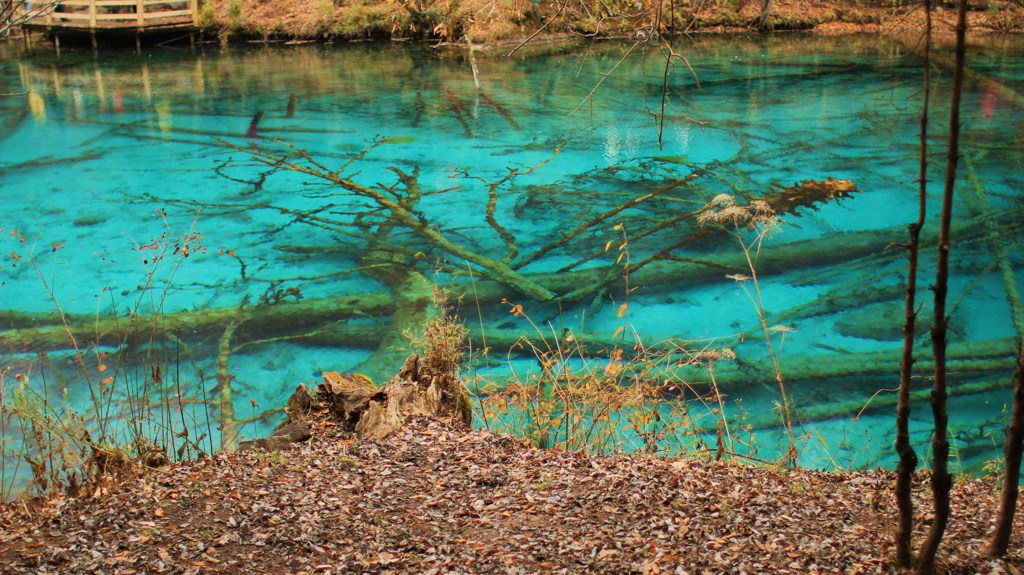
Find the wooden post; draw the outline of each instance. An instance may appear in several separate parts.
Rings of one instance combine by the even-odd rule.
[[[98,49],[96,34],[98,9],[95,0],[91,0],[89,4],[90,30],[90,40],[95,57],[97,55]]]

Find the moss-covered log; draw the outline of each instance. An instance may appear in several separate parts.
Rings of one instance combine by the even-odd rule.
[[[158,317],[140,316],[133,321],[126,318],[65,314],[70,330],[78,341],[92,344],[116,346],[126,342],[134,344],[133,335],[158,338],[170,335],[189,341],[217,338],[223,333],[224,327],[233,321],[245,321],[233,340],[240,341],[270,336],[292,334],[301,329],[308,331],[333,322],[359,317],[376,317],[393,313],[394,296],[387,292],[374,292],[293,302],[289,301],[267,306],[218,308],[162,314]],[[0,333],[0,346],[14,352],[63,349],[70,346],[67,332],[54,314],[5,311],[0,313],[0,325],[7,330]]]
[[[802,407],[798,406],[797,417],[802,424],[824,421],[842,418],[853,422],[863,415],[882,412],[889,414],[894,410],[898,397],[894,392],[835,401]],[[960,397],[998,390],[1005,390],[1013,386],[1010,382],[1004,379],[988,379],[951,386],[948,391],[950,397]],[[744,414],[743,424],[751,431],[781,428],[783,424],[780,414],[767,410]],[[930,397],[931,389],[922,389],[911,393],[911,402],[927,402]],[[705,432],[714,433],[714,427],[709,427]]]
[[[67,315],[66,319],[76,339],[94,344],[116,346],[130,341],[134,334],[144,334],[146,338],[173,335],[185,341],[210,340],[220,337],[225,326],[234,320],[241,323],[232,340],[239,343],[267,338],[290,337],[312,341],[328,341],[354,347],[377,347],[384,334],[372,323],[345,328],[344,322],[356,318],[382,318],[395,313],[396,296],[389,292],[366,292],[335,297],[283,302],[268,306],[219,308],[165,314],[157,318],[142,315],[133,321],[123,318]],[[882,253],[906,234],[902,226],[884,230],[849,232],[818,239],[773,244],[760,253],[757,269],[762,279],[778,273],[830,266]],[[630,285],[646,290],[669,284],[674,290],[729,281],[724,276],[747,271],[747,263],[742,253],[726,251],[706,256],[702,260],[658,261],[630,274]],[[67,332],[55,314],[0,311],[0,347],[14,352],[64,349],[70,346]],[[600,283],[610,274],[622,270],[610,265],[557,274],[534,274],[537,284],[549,286],[556,294],[567,294],[578,290],[579,286]],[[472,284],[465,278],[456,278],[444,287],[453,295],[489,307],[514,296],[506,286],[491,280],[478,280]],[[989,233],[983,218],[964,223],[959,232],[961,243],[978,234]],[[1002,213],[1000,226],[1019,225],[1022,213],[1015,210]],[[338,342],[342,335],[352,338],[346,342]],[[923,243],[934,238],[923,237]]]

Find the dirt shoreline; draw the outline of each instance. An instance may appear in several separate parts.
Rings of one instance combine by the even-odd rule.
[[[320,418],[311,424],[313,439],[278,451],[237,451],[149,471],[120,487],[101,489],[89,500],[63,497],[0,505],[0,562],[6,575],[35,573],[335,575],[340,574],[625,574],[656,575],[672,573],[893,573],[895,509],[892,472],[819,472],[694,459],[668,460],[639,455],[606,456],[532,448],[523,441],[434,420],[418,419],[384,441],[357,440],[333,421]],[[991,480],[956,481],[953,491],[953,517],[939,553],[939,573],[1021,573],[1024,569],[1024,523],[1019,512],[1008,558],[994,562],[983,557],[999,497],[999,484]],[[926,474],[915,480],[915,542],[921,541],[932,514]]]
[[[647,0],[604,0],[591,9],[586,3],[517,0],[499,3],[488,0],[466,0],[444,4],[393,0],[210,0],[200,10],[200,21],[205,33],[226,43],[239,40],[275,42],[300,41],[343,41],[376,39],[429,41],[435,43],[481,44],[518,43],[541,31],[537,38],[632,38],[700,33],[758,34],[754,24],[760,13],[760,3],[752,0],[721,0],[715,3],[672,3],[673,11],[657,10],[665,4]],[[804,32],[826,35],[867,33],[900,35],[922,33],[926,17],[920,5],[874,2],[828,2],[812,0],[774,0],[771,12],[771,27],[775,33]],[[971,34],[1024,33],[1024,4],[1001,0],[970,0],[968,20]],[[932,10],[935,34],[952,35],[955,24],[955,5],[940,3]]]

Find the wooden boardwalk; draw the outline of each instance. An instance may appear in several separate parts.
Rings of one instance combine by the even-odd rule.
[[[160,32],[164,33],[179,32],[192,35],[198,28],[198,0],[63,0],[51,12],[28,21],[23,25],[27,30],[49,32],[59,41],[59,34],[89,34],[95,47],[96,35],[135,34],[137,40],[141,34]]]

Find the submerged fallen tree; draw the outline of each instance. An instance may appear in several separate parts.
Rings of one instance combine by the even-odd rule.
[[[13,352],[68,349],[71,345],[69,333],[79,341],[101,346],[116,345],[132,340],[133,334],[144,334],[146,341],[172,336],[183,341],[199,341],[218,337],[232,320],[240,325],[234,340],[240,342],[277,338],[289,338],[345,344],[335,334],[345,334],[349,346],[366,348],[372,339],[377,346],[382,336],[377,322],[395,314],[395,295],[388,290],[298,301],[284,300],[268,305],[228,307],[167,313],[157,316],[120,317],[65,314],[66,328],[57,314],[0,311],[0,346]],[[760,254],[757,271],[763,277],[784,272],[838,265],[865,257],[884,254],[890,245],[905,233],[901,226],[878,231],[862,231],[834,234],[826,239],[814,239],[775,244]],[[693,259],[654,261],[629,275],[631,286],[651,290],[667,285],[676,290],[724,281],[725,275],[745,272],[747,263],[742,253],[724,251]],[[532,274],[533,281],[546,286],[557,294],[571,294],[581,286],[603,282],[609,277],[622,277],[622,267],[607,265],[553,274]],[[463,276],[443,285],[454,297],[477,302],[486,309],[511,296],[507,287],[495,281],[480,279],[473,282]],[[988,235],[988,224],[980,217],[965,223],[958,231],[964,243],[974,236]],[[1021,211],[1002,212],[999,225],[1010,227],[1020,222]]]

